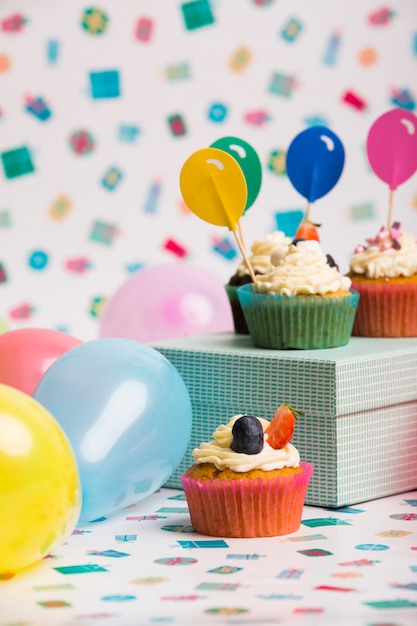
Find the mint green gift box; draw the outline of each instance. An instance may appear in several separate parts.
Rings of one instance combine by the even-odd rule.
[[[306,504],[336,508],[399,493],[417,488],[417,338],[391,339],[352,337],[346,346],[320,350],[271,350],[254,347],[249,336],[230,333],[171,339],[152,343],[179,371],[189,391],[193,409],[193,423],[190,444],[179,466],[166,483],[166,487],[181,488],[180,476],[193,462],[191,451],[203,441],[210,441],[217,426],[228,422],[232,415],[246,413],[270,419],[280,404],[289,403],[295,408],[305,412],[305,416],[298,419],[292,442],[299,450],[301,459],[314,464],[314,473],[307,492]]]

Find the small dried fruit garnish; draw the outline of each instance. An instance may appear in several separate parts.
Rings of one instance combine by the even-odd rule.
[[[275,413],[273,418],[265,431],[267,438],[267,442],[273,449],[281,449],[290,441],[293,435],[296,420],[299,416],[303,416],[305,412],[298,411],[294,409],[288,404],[282,404]]]
[[[321,226],[319,224],[315,224],[309,220],[303,218],[298,227],[294,238],[297,239],[313,240],[320,241],[318,232],[317,228]]]

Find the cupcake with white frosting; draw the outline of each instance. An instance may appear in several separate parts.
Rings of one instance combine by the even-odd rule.
[[[357,246],[350,261],[350,269],[348,276],[352,282],[352,287],[361,295],[352,333],[357,336],[378,337],[417,337],[417,249],[416,236],[403,232],[399,222],[394,222],[390,228],[383,226],[375,237],[366,239],[366,244]]]
[[[193,451],[194,463],[181,478],[189,509],[192,525],[195,531],[207,535],[229,537],[254,537],[275,536],[295,532],[300,527],[302,511],[306,493],[313,470],[313,465],[301,461],[297,450],[290,442],[298,413],[287,403],[279,407],[271,421],[251,415],[234,415],[227,425],[220,425],[214,433],[212,441],[203,443]]]
[[[288,245],[292,241],[281,231],[273,231],[267,235],[264,239],[255,241],[252,245],[250,251],[249,260],[255,276],[264,274],[270,270],[271,264],[270,258],[272,252],[277,246]],[[229,281],[225,286],[226,291],[229,298],[233,316],[235,332],[238,334],[248,334],[248,328],[244,317],[241,308],[237,293],[238,288],[245,284],[251,283],[252,279],[246,264],[243,260],[236,269],[235,273],[231,277]]]
[[[238,295],[251,337],[256,346],[265,348],[278,349],[296,348],[301,349],[318,349],[342,346],[348,343],[350,338],[359,297],[351,287],[351,279],[341,274],[330,256],[323,253],[319,242],[311,240],[299,240],[289,245],[276,247],[271,256],[271,268],[269,272],[257,277],[256,283],[239,287]]]

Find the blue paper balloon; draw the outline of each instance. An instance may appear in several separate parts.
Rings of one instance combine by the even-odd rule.
[[[81,523],[92,521],[140,501],[163,485],[178,466],[187,448],[191,433],[192,411],[190,397],[184,382],[175,367],[156,349],[130,339],[118,338],[104,338],[84,343],[67,352],[53,363],[38,384],[34,396],[58,421],[71,443],[77,460],[81,481],[83,501],[80,519]]]
[[[288,149],[286,157],[286,171],[291,183],[298,192],[310,202],[312,202],[325,195],[333,188],[339,179],[344,168],[345,154],[343,144],[337,135],[324,126],[314,126],[303,131],[294,138]]]

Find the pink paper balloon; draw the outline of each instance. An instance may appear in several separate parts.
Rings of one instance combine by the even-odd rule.
[[[200,335],[233,330],[233,320],[229,302],[222,281],[215,275],[204,269],[182,262],[170,264],[165,264],[139,270],[128,279],[108,301],[103,310],[99,331],[100,337],[117,337],[133,339],[142,342],[148,342],[179,337]]]
[[[0,335],[0,383],[19,389],[29,395],[33,394],[42,376],[54,361],[66,352],[81,343],[81,340],[62,332],[43,328],[28,328],[8,331]]]
[[[417,169],[417,117],[409,111],[400,108],[391,110],[377,118],[369,130],[366,148],[369,162],[373,170],[378,177],[389,185],[390,190],[394,190],[402,183],[412,176]]]

